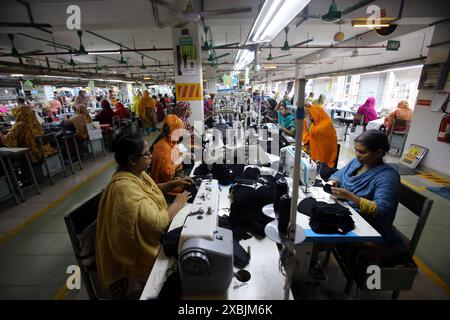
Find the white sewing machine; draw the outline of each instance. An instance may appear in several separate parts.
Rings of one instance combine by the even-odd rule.
[[[308,187],[314,185],[316,179],[317,173],[317,166],[315,162],[302,150],[300,169],[300,178],[305,187],[306,193]],[[280,168],[286,171],[286,176],[292,176],[293,172],[295,152],[295,146],[288,146],[280,149]]]
[[[186,219],[180,236],[178,252],[179,254],[178,262],[182,289],[184,293],[207,294],[220,294],[226,291],[233,277],[233,240],[232,231],[218,226],[219,194],[219,189],[218,180],[203,180],[196,197],[192,205],[192,210]]]

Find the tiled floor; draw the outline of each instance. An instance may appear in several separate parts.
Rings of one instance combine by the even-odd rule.
[[[99,157],[96,161],[88,160],[84,162],[84,169],[66,178],[60,177],[55,185],[43,187],[41,195],[35,195],[30,191],[26,202],[16,206],[12,200],[0,204],[0,299],[51,299],[55,298],[74,299],[87,299],[85,290],[64,290],[67,276],[66,270],[68,266],[76,263],[63,219],[64,215],[86,200],[90,195],[101,190],[109,181],[115,167],[112,155],[108,153],[107,157]],[[437,184],[415,176],[402,176],[405,180],[435,201],[416,254],[419,259],[443,280],[440,286],[426,274],[422,272],[416,279],[413,290],[401,294],[400,299],[450,299],[450,292],[445,290],[450,282],[450,255],[448,251],[450,244],[450,206],[449,201],[431,192],[424,190],[423,186],[433,186]],[[310,290],[316,291],[316,298],[326,298],[349,299],[342,294],[345,282],[332,259],[327,269],[330,274],[337,275],[322,289],[317,287]],[[411,234],[415,223],[415,217],[400,207],[394,224],[401,230]],[[353,152],[347,143],[343,143],[340,155],[339,168],[353,158]],[[389,293],[369,293],[360,293],[359,298],[376,299],[389,299]],[[388,163],[399,158],[388,156]],[[323,289],[331,290],[332,295],[327,294]]]

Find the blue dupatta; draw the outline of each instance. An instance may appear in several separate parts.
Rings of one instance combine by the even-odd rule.
[[[375,202],[377,206],[377,215],[373,222],[369,217],[364,217],[379,232],[388,240],[392,234],[392,226],[398,205],[398,194],[400,186],[400,177],[397,171],[389,165],[384,163],[378,165],[363,173],[356,175],[357,170],[363,165],[355,158],[340,170],[332,175],[330,179],[339,180],[341,188],[345,188],[356,195]],[[357,211],[360,212],[359,207],[351,202],[348,203]]]
[[[295,116],[291,113],[288,111],[287,111],[285,116],[282,115],[280,110],[278,110],[278,123],[285,128],[289,130],[295,129]]]

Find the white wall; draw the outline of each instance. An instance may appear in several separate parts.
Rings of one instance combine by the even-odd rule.
[[[380,101],[378,98],[378,93],[380,84],[380,74],[370,74],[366,75],[360,75],[360,83],[358,92],[357,103],[359,105],[365,102],[367,98],[371,96],[375,97],[376,101],[376,109],[378,110],[380,105]]]
[[[424,165],[434,170],[450,176],[450,143],[446,143],[437,141],[437,136],[441,120],[444,115],[444,112],[431,112],[428,107],[421,106],[416,104],[410,131],[406,144],[406,151],[411,143],[420,145],[430,149],[424,160]],[[427,64],[445,62],[449,53],[450,49],[449,45],[430,47],[427,58]],[[450,22],[446,22],[435,26],[432,43],[437,43],[447,41],[450,37]],[[431,99],[433,95],[433,90],[419,90],[418,99]],[[450,92],[450,82],[448,78],[443,91]]]

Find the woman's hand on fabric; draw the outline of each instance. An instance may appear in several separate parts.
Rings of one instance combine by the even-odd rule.
[[[359,204],[359,197],[358,197],[353,193],[346,189],[342,188],[333,187],[331,188],[332,192],[332,196],[333,195],[338,198],[347,200],[352,202],[356,204]]]
[[[332,185],[332,187],[338,188],[340,184],[338,180],[329,180],[327,183]]]
[[[177,181],[180,186],[189,185],[193,184],[194,182],[191,177],[186,176],[186,177],[181,178],[177,180]]]

